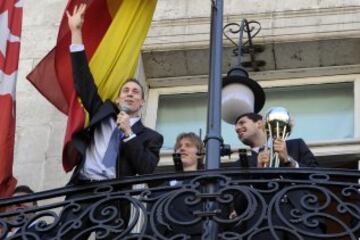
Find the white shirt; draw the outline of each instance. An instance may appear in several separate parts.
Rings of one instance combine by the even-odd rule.
[[[103,159],[109,143],[113,130],[117,127],[114,118],[109,118],[100,122],[100,126],[95,129],[93,138],[86,150],[85,157],[85,162],[80,172],[80,179],[86,179],[99,180],[114,179],[116,176],[116,166],[112,166],[108,168],[103,164]],[[132,126],[141,119],[138,117],[136,118],[130,118],[130,126]],[[129,137],[123,140],[123,142],[126,142],[137,136],[134,134]]]

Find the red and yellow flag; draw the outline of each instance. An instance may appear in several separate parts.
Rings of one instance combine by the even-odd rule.
[[[0,197],[7,197],[11,195],[16,184],[16,180],[13,176],[13,160],[14,152],[15,130],[15,101],[16,81],[17,77],[20,48],[20,40],[22,21],[22,17],[23,1],[19,0],[2,0],[0,3]]]
[[[104,99],[115,99],[122,84],[128,78],[133,76],[136,68],[139,54],[151,23],[157,0],[69,0],[66,10],[72,11],[73,7],[83,2],[87,4],[87,7],[83,29],[83,39],[91,71],[94,77],[100,96]],[[70,141],[73,133],[84,128],[86,115],[85,111],[77,98],[73,84],[69,52],[70,38],[70,32],[67,23],[65,11],[59,29],[57,44],[27,77],[34,86],[55,106],[62,112],[68,116],[68,121],[63,152],[63,166],[66,171],[70,171],[76,164],[76,153]]]

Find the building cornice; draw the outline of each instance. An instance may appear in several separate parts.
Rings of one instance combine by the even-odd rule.
[[[266,12],[233,14],[225,15],[224,24],[232,22],[239,22],[243,18],[259,21],[262,25],[262,29],[256,41],[260,43],[284,42],[301,41],[309,41],[327,39],[356,38],[360,37],[360,21],[358,17],[360,10],[360,6],[348,6],[344,7],[318,8],[295,10],[290,10]],[[210,21],[209,17],[193,17],[189,18],[163,19],[153,21],[151,29],[143,47],[143,51],[164,51],[180,49],[196,49],[208,47]],[[225,45],[230,43],[224,42]]]

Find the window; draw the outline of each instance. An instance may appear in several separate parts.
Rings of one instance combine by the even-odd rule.
[[[302,137],[306,142],[313,141],[341,140],[354,138],[354,82],[346,83],[334,83],[310,85],[279,87],[265,88],[267,100],[262,112],[263,116],[269,108],[275,106],[282,106],[288,109],[295,119],[295,126],[290,138]],[[164,137],[164,148],[172,148],[176,138],[179,133],[192,131],[198,133],[201,131],[203,139],[206,132],[207,104],[207,93],[183,93],[167,95],[163,94],[159,94],[156,128]],[[241,146],[234,131],[234,126],[226,123],[222,121],[222,134],[225,143],[235,146]]]

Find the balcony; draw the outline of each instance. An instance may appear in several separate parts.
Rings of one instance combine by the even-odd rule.
[[[0,200],[0,208],[7,207],[26,202],[38,201],[37,207],[5,211],[0,214],[1,239],[80,239],[95,231],[98,239],[358,239],[360,235],[360,172],[355,170],[315,168],[290,169],[286,168],[270,169],[253,169],[225,168],[217,170],[182,173],[166,173],[127,178],[119,181],[111,181],[95,182],[78,186],[71,186],[19,197]],[[124,208],[131,206],[131,218],[126,218]],[[65,200],[65,196],[72,196]],[[12,235],[8,234],[12,230]]]

